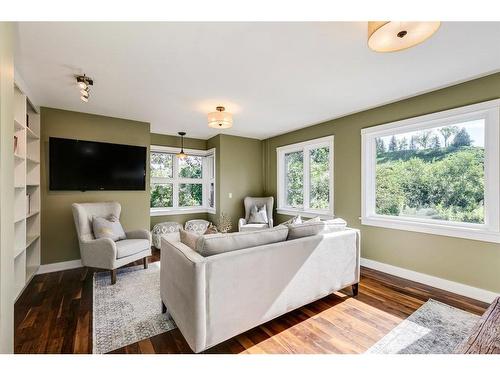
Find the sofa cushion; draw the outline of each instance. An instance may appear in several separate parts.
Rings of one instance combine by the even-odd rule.
[[[302,223],[302,217],[300,215],[297,215],[278,225],[282,225],[295,224]]]
[[[287,240],[291,240],[299,238],[311,236],[344,230],[346,227],[346,221],[340,218],[337,218],[332,220],[320,221],[306,222],[299,224],[288,224],[289,231],[288,235]]]
[[[128,239],[124,240],[116,241],[117,255],[117,259],[123,258],[146,250],[150,249],[150,242],[145,239]]]
[[[93,232],[95,239],[108,238],[114,241],[122,240],[126,239],[126,235],[120,222],[116,216],[111,215],[107,218],[103,217],[93,216],[92,221]]]
[[[285,226],[270,229],[244,232],[239,232],[224,234],[220,233],[211,235],[205,235],[196,241],[196,251],[203,256],[209,256],[226,252],[248,248],[284,241],[286,240],[288,233],[288,228]]]
[[[181,242],[189,247],[194,250],[196,250],[197,242],[201,237],[198,233],[181,229],[179,232],[180,234],[180,242]]]

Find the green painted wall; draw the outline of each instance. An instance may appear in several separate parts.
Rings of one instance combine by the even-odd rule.
[[[334,146],[334,197],[335,215],[346,219],[351,227],[361,228],[362,233],[362,257],[401,267],[496,292],[500,292],[500,245],[498,244],[404,231],[365,226],[361,226],[359,218],[361,211],[361,129],[381,124],[498,98],[500,97],[500,73],[492,75],[362,112],[295,131],[263,141],[264,175],[264,193],[276,196],[276,147],[330,135],[335,135]],[[278,223],[286,217],[278,217]]]
[[[145,191],[119,191],[71,192],[49,191],[48,182],[48,141],[50,136],[57,137],[115,143],[145,146],[149,149],[150,139],[150,127],[149,123],[140,122],[75,112],[49,108],[41,108],[41,228],[42,232],[41,263],[45,264],[72,260],[80,258],[78,243],[71,210],[71,204],[75,202],[91,202],[116,200],[122,204],[121,222],[126,230],[131,229],[148,228],[150,224],[149,211],[149,180],[147,180]],[[148,163],[148,177],[149,175],[149,161]]]
[[[218,185],[217,214],[223,212],[231,217],[233,226],[232,230],[237,232],[237,223],[239,218],[244,217],[244,212],[243,199],[247,196],[262,196],[263,192],[262,173],[262,142],[259,140],[248,138],[225,135],[219,135],[219,145],[217,158],[218,160],[217,179]],[[228,198],[231,192],[233,198]]]

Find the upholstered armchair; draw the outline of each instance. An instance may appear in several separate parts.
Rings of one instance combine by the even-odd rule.
[[[273,227],[273,217],[274,197],[246,197],[244,200],[245,214],[245,218],[240,218],[238,222],[238,231],[248,231],[259,230]],[[268,223],[249,223],[251,209],[255,206],[261,207],[265,204],[268,219]]]
[[[93,234],[92,223],[93,217],[108,217],[112,215],[119,219],[121,211],[121,205],[117,202],[103,202],[101,203],[73,203],[72,208],[79,244],[82,263],[84,266],[110,270],[111,272],[111,283],[116,284],[116,269],[127,264],[138,260],[143,259],[144,268],[147,268],[147,256],[151,256],[151,233],[147,230],[137,230],[125,232],[126,239],[117,241],[116,242],[108,238],[104,238],[96,239]]]

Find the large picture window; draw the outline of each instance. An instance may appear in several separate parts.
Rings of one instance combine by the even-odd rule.
[[[328,217],[333,216],[333,136],[277,148],[278,170],[278,213],[289,214],[300,214],[304,216],[313,216],[318,215]]]
[[[362,224],[371,225],[489,241],[500,242],[499,223],[499,101],[491,101],[365,129],[362,132],[363,172],[363,201]]]
[[[150,166],[151,180],[151,194],[150,199],[151,215],[166,215],[175,213],[194,212],[215,212],[215,150],[206,151],[192,150],[186,150],[188,156],[182,160],[176,157],[177,150],[158,146],[151,146]]]

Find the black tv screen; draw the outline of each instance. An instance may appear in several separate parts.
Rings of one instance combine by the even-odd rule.
[[[50,190],[76,190],[80,191],[97,190],[145,190],[147,147],[96,142],[57,138],[50,137],[49,142],[49,182]]]

